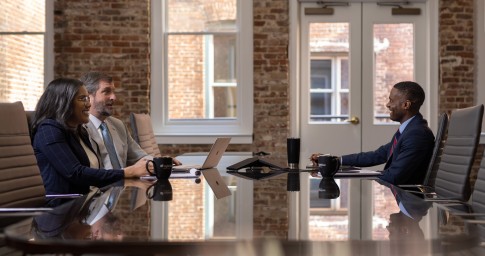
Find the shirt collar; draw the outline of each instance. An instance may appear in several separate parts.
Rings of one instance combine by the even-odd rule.
[[[407,120],[400,125],[399,130],[401,134],[402,134],[405,129],[410,122],[410,121],[416,117],[416,115],[412,117]]]
[[[90,113],[89,118],[90,120],[93,124],[96,129],[99,129],[100,125],[101,125],[102,121],[98,119],[98,118],[91,114]]]

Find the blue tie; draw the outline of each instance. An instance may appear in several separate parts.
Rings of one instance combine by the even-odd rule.
[[[102,122],[100,126],[101,132],[104,142],[106,148],[111,162],[112,164],[113,169],[121,169],[121,167],[119,161],[117,157],[115,148],[109,131],[107,127],[105,122]]]

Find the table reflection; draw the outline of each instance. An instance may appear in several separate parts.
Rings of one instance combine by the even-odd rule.
[[[319,186],[318,197],[322,199],[334,199],[339,197],[340,195],[340,190],[338,185],[333,177],[322,177],[321,182],[320,180]]]
[[[173,190],[170,181],[167,179],[161,179],[163,180],[158,180],[153,184],[146,190],[146,195],[148,199],[152,199],[155,201],[171,201],[173,198]]]
[[[291,171],[279,172],[269,178],[256,179],[247,177],[255,174],[254,170],[244,171],[245,175],[228,174],[222,165],[219,169],[206,170],[212,178],[217,171],[217,183],[224,183],[231,192],[218,199],[203,174],[198,182],[191,178],[182,178],[156,181],[138,180],[125,180],[123,184],[118,184],[99,190],[93,190],[90,194],[62,205],[53,211],[26,221],[13,232],[28,242],[45,239],[74,240],[183,242],[222,241],[254,241],[271,237],[284,241],[310,241],[318,243],[340,241],[351,243],[357,240],[379,242],[385,241],[414,242],[433,241],[441,238],[438,213],[432,204],[387,183],[372,179],[350,178],[323,178],[307,172]],[[460,234],[469,234],[469,231],[481,227],[473,226],[462,229]],[[240,161],[237,157],[232,157],[228,164]],[[412,253],[423,248],[411,247]],[[261,177],[260,172],[254,177]]]

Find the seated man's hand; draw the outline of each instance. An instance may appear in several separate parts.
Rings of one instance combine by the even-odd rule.
[[[318,157],[323,154],[319,153],[314,153],[310,156],[309,160],[310,159],[313,165],[314,166],[318,166]]]
[[[182,165],[182,164],[178,159],[174,158],[172,160],[174,165],[178,166],[176,165]]]

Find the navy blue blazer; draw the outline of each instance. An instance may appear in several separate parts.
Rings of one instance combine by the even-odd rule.
[[[394,149],[391,157],[389,158],[390,149],[392,145],[392,141],[384,145],[373,151],[347,155],[342,156],[342,164],[346,165],[364,167],[372,166],[386,163],[385,167],[380,178],[388,182],[396,185],[407,184],[422,184],[425,177],[428,165],[430,160],[434,145],[434,136],[432,132],[429,128],[427,122],[419,112],[409,123],[401,135]]]
[[[110,170],[90,168],[90,163],[87,155],[78,138],[71,132],[67,130],[59,123],[52,119],[46,119],[39,124],[34,135],[33,142],[33,146],[35,154],[47,194],[58,194],[77,193],[84,194],[89,192],[90,186],[102,187],[120,180],[124,178],[124,170]],[[84,143],[90,147],[94,154],[86,132],[84,136],[80,136]]]

